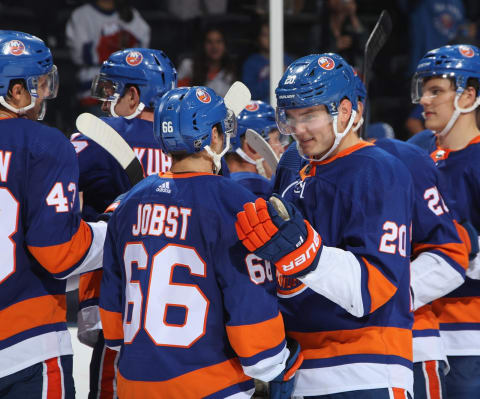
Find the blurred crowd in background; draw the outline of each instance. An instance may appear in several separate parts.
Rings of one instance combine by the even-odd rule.
[[[60,78],[59,96],[50,102],[46,121],[69,135],[74,131],[75,118],[81,111],[99,112],[99,106],[89,95],[90,84],[101,64],[112,52],[129,47],[148,47],[163,50],[175,64],[178,74],[179,85],[207,85],[223,96],[233,80],[241,80],[251,89],[253,99],[269,101],[269,47],[268,0],[59,0],[37,1],[0,0],[0,29],[18,30],[36,35],[43,39],[52,50]],[[373,67],[369,89],[371,122],[385,122],[392,126],[397,138],[405,139],[423,129],[422,110],[410,104],[410,79],[419,60],[428,50],[452,43],[480,44],[480,1],[474,0],[284,0],[284,23],[285,67],[296,58],[312,53],[337,52],[361,72],[363,50],[367,39],[382,9],[387,9],[392,16],[393,30],[388,42],[379,54]]]

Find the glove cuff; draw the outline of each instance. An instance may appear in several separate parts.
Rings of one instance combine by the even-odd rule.
[[[307,236],[305,241],[298,248],[284,256],[274,263],[279,272],[284,275],[298,277],[314,270],[317,266],[317,260],[321,253],[322,249],[322,241],[320,236],[313,228],[307,220],[304,220],[307,231]]]

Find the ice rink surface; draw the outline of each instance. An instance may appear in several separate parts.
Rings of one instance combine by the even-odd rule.
[[[73,358],[73,374],[75,383],[76,395],[76,399],[87,399],[89,390],[89,366],[92,352],[92,348],[80,343],[77,338],[77,327],[68,327],[71,337],[74,355]]]

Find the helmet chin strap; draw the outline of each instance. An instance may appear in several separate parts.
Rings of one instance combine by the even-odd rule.
[[[355,126],[351,129],[355,132],[357,132],[362,125],[363,125],[364,121],[364,120],[363,116],[362,116],[356,126]]]
[[[305,156],[301,150],[297,140],[297,149],[302,157],[308,161],[315,161],[317,162],[325,160],[332,152],[336,150],[341,141],[351,129],[356,115],[356,111],[352,109],[352,112],[348,124],[343,132],[339,133],[337,125],[338,115],[333,116],[333,125],[334,133],[335,137],[334,142],[330,149],[320,158],[310,158]]]
[[[35,97],[31,96],[31,100],[30,104],[24,107],[20,108],[16,108],[6,102],[5,98],[2,96],[0,96],[0,104],[6,108],[7,109],[17,114],[23,114],[27,111],[31,109],[35,106]]]
[[[448,134],[460,115],[460,114],[464,113],[468,113],[476,109],[480,103],[480,96],[477,97],[474,103],[471,107],[467,108],[461,108],[458,104],[459,99],[462,93],[457,93],[454,100],[454,107],[455,109],[450,119],[445,127],[442,131],[438,133],[435,130],[434,132],[436,136],[444,137]]]
[[[266,177],[266,172],[264,167],[263,164],[264,159],[260,158],[256,160],[253,159],[249,156],[240,148],[239,148],[234,151],[240,156],[240,157],[248,163],[251,164],[255,165],[256,167],[257,172],[264,177]]]
[[[127,116],[122,116],[126,119],[130,119],[129,120],[134,118],[137,116],[144,110],[145,106],[142,102],[140,102],[136,109],[132,114]],[[117,97],[114,100],[110,101],[110,114],[114,117],[120,117],[114,110],[118,100],[120,98],[118,95],[114,95]]]
[[[229,133],[225,133],[226,137],[226,141],[225,146],[221,153],[218,154],[211,149],[210,145],[205,146],[204,148],[210,156],[212,158],[214,165],[214,173],[217,174],[220,172],[221,168],[221,160],[223,156],[227,153],[230,147],[230,135]]]

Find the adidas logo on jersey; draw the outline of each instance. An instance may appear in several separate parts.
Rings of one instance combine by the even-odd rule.
[[[170,184],[170,182],[168,181],[163,183],[156,188],[156,192],[169,193],[171,193]]]

